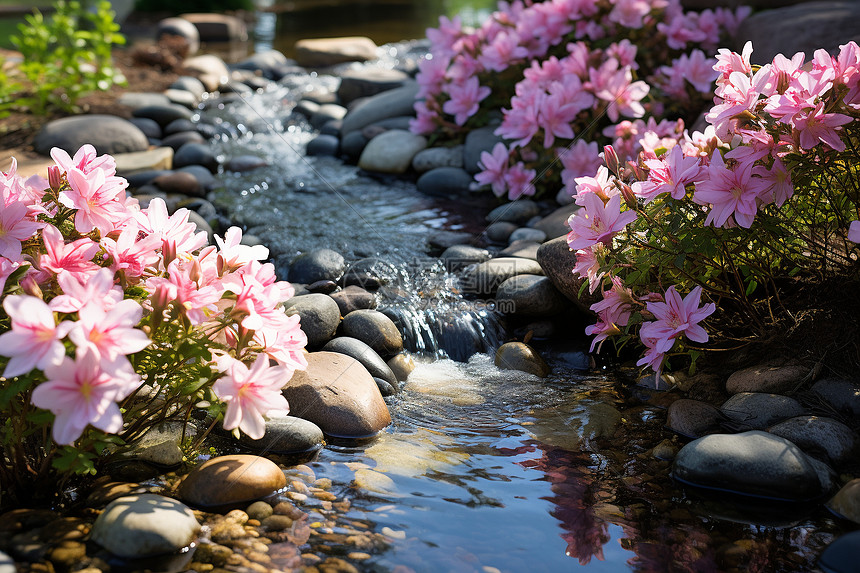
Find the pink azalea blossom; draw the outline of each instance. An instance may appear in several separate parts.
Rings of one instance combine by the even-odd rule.
[[[71,313],[79,312],[85,305],[95,305],[105,311],[109,310],[123,299],[123,290],[114,283],[114,273],[109,269],[103,268],[93,274],[89,275],[83,283],[74,275],[70,273],[62,273],[57,276],[58,283],[63,292],[50,301],[49,306],[54,312]]]
[[[492,41],[487,47],[483,49],[478,59],[485,69],[491,70],[497,72],[501,72],[505,70],[513,64],[528,57],[528,52],[525,47],[519,45],[519,38],[515,32],[508,32],[502,31],[495,36]]]
[[[267,258],[269,254],[268,248],[262,245],[258,245],[250,246],[241,244],[242,236],[242,230],[237,227],[230,227],[225,234],[223,239],[217,235],[214,236],[219,249],[218,257],[222,259],[225,270],[234,270],[248,263],[253,260],[259,261]]]
[[[794,193],[793,185],[790,173],[784,163],[776,156],[770,169],[760,166],[753,167],[753,175],[759,177],[769,186],[761,191],[760,198],[764,204],[775,203],[777,207],[781,207]]]
[[[524,195],[529,196],[534,195],[536,190],[533,182],[536,176],[536,172],[531,169],[527,169],[522,163],[518,162],[509,168],[505,175],[505,181],[508,187],[508,198],[512,201],[516,200]]]
[[[659,376],[662,370],[665,354],[657,349],[658,339],[653,337],[647,336],[647,329],[645,335],[640,328],[639,338],[641,342],[647,349],[643,356],[636,362],[637,366],[648,366]]]
[[[468,118],[475,114],[479,108],[479,103],[491,94],[491,89],[486,86],[481,86],[477,77],[473,76],[458,84],[456,83],[448,85],[448,92],[450,99],[443,104],[443,111],[454,116],[455,123],[460,126],[464,125]]]
[[[0,257],[0,295],[2,295],[8,278],[21,267],[22,261],[13,261],[4,257]]]
[[[217,312],[215,304],[222,298],[223,287],[219,288],[212,284],[202,284],[191,278],[192,272],[196,265],[198,270],[194,274],[201,274],[199,261],[187,262],[177,259],[168,265],[168,277],[151,277],[146,280],[145,287],[154,299],[169,302],[176,301],[184,314],[192,324],[199,324],[207,320],[207,315]]]
[[[819,102],[814,109],[804,114],[793,122],[794,128],[798,131],[800,144],[803,149],[811,150],[821,142],[827,145],[836,151],[844,151],[846,145],[839,136],[840,127],[852,121],[851,117],[843,114],[823,112],[823,102]]]
[[[425,101],[416,101],[413,107],[416,113],[416,117],[409,120],[409,128],[411,132],[419,135],[432,133],[437,127],[438,114],[428,108]]]
[[[66,272],[71,274],[83,283],[88,277],[98,271],[100,267],[91,261],[99,250],[99,245],[88,238],[82,238],[67,244],[59,230],[51,225],[46,225],[42,232],[42,239],[47,253],[40,256],[39,265],[43,271],[48,271],[56,275]]]
[[[599,255],[603,248],[603,243],[596,243],[589,248],[583,249],[575,251],[576,262],[573,269],[573,274],[587,279],[589,284],[589,293],[593,293],[601,283],[604,272],[600,272],[600,264]]]
[[[654,350],[658,353],[665,353],[670,351],[674,345],[677,338],[682,335],[692,341],[702,343],[707,342],[709,338],[707,332],[698,323],[715,312],[716,307],[713,302],[700,307],[702,288],[698,285],[683,300],[673,285],[668,288],[665,294],[665,302],[646,302],[646,309],[653,314],[657,320],[643,323],[640,328],[640,339],[655,339]]]
[[[176,210],[172,216],[168,214],[166,203],[160,198],[154,198],[149,204],[147,209],[135,213],[135,220],[140,226],[141,230],[160,239],[162,243],[162,251],[177,254],[190,253],[206,245],[208,241],[205,231],[196,232],[196,224],[188,222],[190,212],[184,208]]]
[[[8,205],[0,206],[0,256],[13,260],[19,260],[22,253],[22,242],[32,237],[44,224],[35,221],[28,216],[28,208],[22,201],[14,201]]]
[[[2,376],[9,378],[27,373],[35,368],[45,370],[48,366],[60,364],[65,354],[65,348],[61,340],[66,334],[71,323],[64,323],[58,327],[51,309],[43,300],[29,295],[7,295],[2,306],[11,320],[11,330],[0,335],[0,355],[11,357]]]
[[[138,239],[138,227],[134,224],[123,229],[116,240],[109,237],[103,238],[100,243],[110,262],[110,268],[115,272],[120,272],[128,279],[140,278],[147,267],[157,264],[160,259],[157,249],[161,248],[163,243],[158,236],[150,235],[142,239]]]
[[[651,4],[645,0],[617,0],[614,7],[608,17],[609,21],[614,22],[626,27],[633,29],[640,29],[643,25],[643,18],[651,12]]]
[[[761,194],[766,192],[769,187],[768,182],[752,175],[752,162],[742,163],[732,169],[726,167],[720,152],[715,151],[707,171],[708,178],[698,184],[694,196],[694,201],[700,204],[712,205],[704,224],[713,224],[719,227],[725,226],[731,216],[740,227],[750,228],[758,210],[758,199]]]
[[[66,207],[76,209],[75,220],[75,229],[81,233],[88,233],[97,228],[103,237],[117,228],[119,223],[130,216],[121,201],[124,197],[125,182],[119,178],[106,178],[105,171],[96,168],[87,174],[77,168],[73,168],[67,172],[69,189],[60,193],[60,202]]]
[[[259,354],[250,369],[238,360],[228,358],[223,363],[226,373],[213,384],[213,392],[228,406],[224,416],[224,428],[228,430],[239,429],[253,439],[261,439],[265,432],[265,416],[275,414],[288,414],[289,406],[281,391],[291,374],[287,368],[280,366],[270,367],[268,355]]]
[[[632,291],[624,286],[619,277],[611,276],[612,286],[609,290],[603,292],[603,300],[591,305],[589,309],[598,314],[599,319],[597,323],[586,328],[585,332],[589,335],[596,335],[590,348],[591,353],[597,344],[599,353],[603,341],[610,336],[620,334],[619,326],[627,326],[631,315],[633,298]]]
[[[76,169],[86,174],[99,170],[103,171],[106,177],[112,176],[116,174],[116,163],[114,158],[109,155],[98,156],[95,148],[89,144],[85,144],[75,153],[74,157],[70,157],[67,152],[57,147],[52,148],[50,152],[51,157],[62,171],[67,173],[74,169]]]
[[[491,185],[492,191],[498,198],[504,194],[506,187],[506,183],[505,176],[507,171],[509,156],[508,148],[500,142],[495,144],[491,152],[482,151],[479,166],[483,170],[475,175],[475,180],[482,185]]]
[[[277,362],[291,371],[298,370],[304,370],[307,366],[307,361],[304,350],[307,343],[307,337],[300,327],[300,319],[298,315],[289,316],[279,329],[273,331],[265,329],[256,331],[254,339],[262,347],[264,352]]]
[[[567,241],[570,247],[575,250],[588,248],[597,243],[609,244],[614,236],[637,218],[635,211],[620,212],[621,195],[617,194],[611,197],[606,205],[596,193],[586,193],[582,199],[583,207],[571,216],[568,223],[572,230],[567,237]]]
[[[45,371],[48,380],[40,384],[34,389],[31,400],[35,406],[49,410],[55,414],[52,436],[58,445],[71,445],[80,436],[88,424],[108,433],[115,433],[121,430],[123,422],[117,402],[131,394],[140,384],[140,378],[130,367],[104,371],[96,354],[86,351],[78,354],[77,360],[66,357],[58,364],[48,366]]]
[[[118,359],[146,348],[151,342],[144,332],[135,328],[142,316],[142,308],[135,300],[127,299],[119,302],[106,311],[94,305],[86,305],[79,310],[79,318],[69,333],[69,338],[82,351],[89,350],[96,354],[104,364],[115,363]]]
[[[703,178],[707,171],[701,167],[698,158],[685,156],[680,145],[676,145],[660,159],[651,159],[644,162],[650,171],[647,182],[633,184],[634,193],[649,202],[662,193],[668,193],[673,199],[682,200],[686,194],[686,185],[700,182]]]
[[[582,139],[578,139],[575,146],[558,150],[558,156],[563,167],[561,175],[562,182],[569,195],[573,196],[576,192],[576,179],[594,174],[603,163],[597,141],[587,142]]]

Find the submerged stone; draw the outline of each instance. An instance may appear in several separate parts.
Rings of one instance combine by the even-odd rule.
[[[496,352],[494,362],[497,367],[509,370],[517,370],[531,374],[540,377],[546,377],[550,372],[550,368],[535,350],[526,344],[519,342],[510,342],[502,345]]]

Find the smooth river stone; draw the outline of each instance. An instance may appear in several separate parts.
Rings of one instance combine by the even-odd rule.
[[[731,394],[743,392],[785,393],[794,388],[801,382],[808,373],[808,369],[796,365],[776,366],[759,365],[734,372],[728,379],[726,383],[726,389]]]
[[[743,428],[758,430],[763,429],[787,419],[801,415],[805,413],[802,405],[792,398],[783,395],[762,393],[743,392],[734,395],[724,402],[720,409],[723,414],[732,421]]]
[[[288,454],[305,452],[320,448],[325,440],[320,428],[311,422],[294,416],[278,416],[269,418],[265,424],[265,434],[261,439],[255,440],[243,433],[239,440],[241,444],[256,451],[269,452],[276,454]]]
[[[397,383],[397,379],[394,373],[376,351],[362,341],[351,337],[345,336],[335,338],[331,340],[323,347],[323,351],[340,353],[354,358],[360,362],[368,371],[373,377],[380,378],[389,384],[395,391],[398,387]]]
[[[509,342],[502,345],[496,352],[494,362],[496,366],[502,369],[522,371],[540,377],[546,377],[550,372],[550,368],[535,350],[526,344],[519,342]]]
[[[852,480],[840,489],[826,505],[828,509],[839,515],[860,525],[860,478]]]
[[[252,455],[227,455],[211,459],[193,469],[180,484],[178,491],[179,497],[191,505],[202,508],[212,508],[248,502],[267,497],[286,486],[287,482],[282,470],[273,462],[265,458]]]
[[[299,314],[301,327],[308,338],[308,346],[313,347],[321,346],[333,337],[340,322],[340,310],[335,300],[327,295],[316,293],[296,296],[286,302],[285,308],[288,315]]]
[[[380,355],[384,357],[389,357],[403,350],[403,341],[402,336],[395,324],[387,315],[375,310],[366,309],[354,311],[345,316],[342,325],[343,333],[347,336],[358,339],[366,344]]]
[[[513,276],[529,274],[530,275],[543,275],[544,271],[538,262],[527,259],[508,257],[500,257],[479,264],[467,270],[461,278],[461,285],[464,291],[468,293],[485,295],[494,294],[502,283]]]
[[[411,165],[413,157],[419,152],[427,147],[427,140],[422,136],[413,134],[407,131],[394,129],[383,133],[370,140],[363,150],[358,163],[359,167],[368,171],[397,174],[405,173]]]
[[[519,275],[510,278],[501,284],[496,294],[496,303],[499,311],[508,314],[513,314],[518,316],[541,317],[557,316],[570,304],[546,276],[530,275]]]
[[[820,459],[838,468],[855,460],[856,450],[858,443],[858,436],[851,428],[839,421],[828,417],[807,415],[788,419],[767,429],[771,433],[789,440],[794,443],[810,456]]]

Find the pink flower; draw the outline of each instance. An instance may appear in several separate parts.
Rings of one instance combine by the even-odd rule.
[[[679,200],[684,198],[687,184],[700,182],[707,171],[701,167],[698,158],[685,156],[680,145],[676,145],[660,159],[651,159],[644,162],[650,170],[647,182],[633,186],[634,190],[638,196],[643,197],[647,202],[653,199],[661,193],[669,193],[673,199]]]
[[[92,352],[85,351],[79,353],[76,361],[66,357],[58,364],[49,366],[45,371],[48,380],[40,384],[34,389],[31,400],[35,406],[49,410],[55,414],[52,435],[55,442],[61,445],[71,445],[89,424],[108,433],[117,433],[122,427],[122,417],[117,402],[131,394],[140,385],[140,379],[130,367],[104,371],[97,355]]]
[[[650,3],[644,0],[617,0],[614,7],[608,16],[609,21],[617,23],[629,28],[638,29],[643,26],[643,17],[650,13],[651,9]]]
[[[299,315],[287,316],[287,320],[277,331],[262,329],[255,332],[254,340],[260,344],[264,352],[281,365],[292,371],[305,369],[307,365],[304,349],[307,344],[307,337],[300,327],[300,319]]]
[[[566,190],[572,197],[576,192],[576,179],[594,174],[603,163],[597,141],[587,142],[580,138],[573,147],[559,149],[558,156],[563,167],[561,178]]]
[[[287,368],[280,366],[270,367],[268,355],[259,354],[250,369],[241,362],[228,357],[222,362],[222,366],[226,363],[226,374],[213,383],[213,390],[220,399],[228,405],[224,417],[224,429],[229,430],[238,428],[252,439],[261,439],[265,432],[265,416],[271,414],[288,414],[289,406],[281,391],[291,374]]]
[[[635,118],[641,117],[646,113],[640,101],[650,92],[650,87],[643,81],[632,82],[632,74],[629,68],[625,68],[603,78],[600,82],[600,89],[596,89],[595,96],[608,102],[606,112],[611,121],[616,122],[620,115]]]
[[[416,117],[409,120],[409,129],[411,132],[419,135],[432,133],[437,127],[438,114],[434,111],[429,109],[424,101],[419,100],[414,103],[413,107],[416,113]]]
[[[62,171],[67,173],[74,169],[79,170],[85,174],[88,174],[96,170],[104,171],[106,177],[115,175],[116,171],[116,165],[115,160],[112,156],[108,155],[97,156],[97,151],[91,144],[85,144],[76,152],[73,158],[65,151],[57,147],[51,149],[50,154],[57,165]]]
[[[646,309],[654,315],[657,320],[643,323],[640,328],[640,338],[657,340],[653,347],[656,353],[665,353],[671,350],[677,338],[682,335],[691,341],[703,343],[708,341],[708,334],[698,323],[716,311],[715,303],[709,303],[699,307],[702,289],[698,285],[683,300],[673,285],[668,288],[665,294],[665,302],[646,302]]]
[[[838,151],[844,151],[845,143],[839,138],[839,127],[852,121],[851,117],[843,114],[833,113],[823,113],[823,102],[819,102],[814,109],[805,113],[800,117],[795,119],[793,123],[794,128],[799,132],[799,142],[803,149],[811,150],[821,142]]]
[[[7,280],[21,265],[21,261],[13,261],[4,257],[0,257],[0,296],[4,292]]]
[[[157,249],[161,248],[163,243],[158,235],[150,235],[142,239],[138,239],[138,229],[135,223],[123,229],[116,240],[106,237],[101,240],[101,245],[110,261],[110,268],[115,272],[121,272],[127,279],[134,279],[142,276],[146,267],[157,264],[160,259]],[[171,248],[176,249],[174,243]]]
[[[38,298],[26,295],[8,295],[3,302],[3,307],[11,320],[11,330],[0,335],[0,355],[11,357],[2,376],[9,378],[27,373],[36,367],[44,371],[48,366],[59,364],[65,355],[65,348],[61,340],[66,334],[71,323],[64,323],[58,327],[51,310],[45,302]]]
[[[232,271],[248,263],[253,260],[262,260],[267,258],[269,254],[268,248],[262,245],[258,245],[250,246],[241,244],[242,236],[242,230],[237,227],[230,227],[225,234],[224,238],[215,235],[215,240],[219,249],[218,257],[223,260],[223,266],[226,271]]]
[[[519,60],[525,59],[528,55],[528,51],[523,47],[519,45],[519,38],[515,32],[508,32],[502,31],[495,36],[490,44],[484,48],[478,58],[478,60],[483,66],[486,69],[498,72],[502,72]]]
[[[526,169],[522,163],[518,162],[509,168],[505,175],[505,181],[508,187],[508,198],[512,201],[519,199],[522,195],[533,196],[536,190],[533,182],[536,176],[536,172],[531,169]]]
[[[597,323],[586,328],[585,332],[589,335],[596,335],[590,348],[590,352],[594,351],[595,346],[599,343],[598,354],[602,346],[602,342],[609,336],[620,334],[619,326],[626,326],[630,320],[633,298],[632,291],[624,286],[620,278],[614,275],[611,279],[613,284],[610,290],[603,291],[603,300],[590,306],[591,310],[598,314],[599,319]]]
[[[752,175],[752,162],[741,163],[733,169],[727,168],[719,151],[715,151],[707,171],[708,178],[697,185],[694,197],[695,203],[712,205],[704,224],[713,224],[719,227],[723,227],[731,216],[740,227],[750,228],[758,209],[757,198],[769,188],[768,182]]]
[[[162,242],[162,251],[178,254],[192,252],[206,245],[208,241],[206,233],[202,231],[195,233],[197,229],[196,224],[188,222],[190,212],[184,208],[176,210],[173,215],[168,215],[166,204],[162,198],[154,198],[150,203],[147,209],[135,213],[135,219],[145,233],[158,237]]]
[[[443,111],[454,116],[455,123],[460,126],[464,125],[468,118],[475,114],[479,108],[479,103],[484,99],[490,95],[491,91],[489,87],[481,86],[477,77],[472,76],[462,82],[449,85],[448,92],[450,99],[443,104]]]
[[[136,353],[152,343],[143,331],[135,328],[142,316],[142,308],[135,300],[127,299],[119,302],[106,311],[94,305],[86,305],[79,310],[79,319],[69,333],[69,337],[79,349],[93,352],[101,359],[103,364],[115,363],[126,355]]]
[[[176,258],[168,267],[168,278],[160,277],[152,277],[146,280],[145,287],[152,297],[168,302],[176,301],[180,309],[192,324],[199,324],[205,321],[208,313],[213,313],[217,311],[215,305],[221,298],[224,288],[218,288],[211,284],[199,284],[198,280],[193,280],[191,276],[192,272],[201,274],[199,261],[187,262]],[[194,272],[195,264],[198,270]]]
[[[777,207],[781,207],[793,194],[793,185],[790,173],[782,161],[776,156],[769,170],[762,166],[755,166],[752,174],[759,177],[769,186],[760,192],[760,198],[764,204],[775,203]]]
[[[644,335],[640,329],[639,337],[641,342],[647,349],[644,355],[636,362],[637,366],[649,366],[658,376],[660,375],[665,357],[665,353],[658,351],[656,347],[658,339]]]
[[[600,261],[598,257],[603,248],[603,243],[596,243],[589,248],[579,250],[575,251],[576,263],[573,270],[573,274],[587,279],[589,284],[589,293],[593,293],[601,283],[604,273],[600,271]]]
[[[419,62],[419,72],[416,76],[416,80],[419,87],[419,92],[415,95],[418,99],[437,94],[440,92],[446,80],[445,73],[450,64],[450,59],[437,54],[432,54]]]
[[[572,230],[567,237],[567,241],[571,249],[585,249],[596,243],[608,244],[614,236],[637,218],[636,212],[632,211],[620,212],[620,206],[621,198],[620,194],[612,196],[606,204],[596,193],[586,193],[582,199],[583,207],[571,216],[568,223]]]
[[[77,209],[75,216],[75,229],[81,233],[87,233],[97,228],[103,237],[117,228],[118,224],[129,216],[122,202],[124,198],[125,181],[117,177],[106,178],[105,172],[101,169],[95,169],[87,174],[76,168],[72,168],[67,174],[70,189],[62,192],[60,196],[60,201],[65,207]]]
[[[62,273],[57,276],[57,282],[64,292],[50,301],[49,306],[54,312],[71,313],[77,312],[88,304],[94,305],[106,311],[114,306],[123,299],[122,289],[114,284],[114,274],[110,269],[102,268],[97,272],[88,276],[84,283],[70,273]]]
[[[39,265],[41,269],[58,275],[65,272],[69,273],[82,282],[92,274],[98,271],[100,267],[91,261],[99,250],[99,245],[88,238],[83,238],[67,244],[59,230],[51,225],[46,225],[42,232],[42,239],[47,253],[40,256]]]
[[[22,201],[14,201],[6,206],[0,205],[0,255],[13,260],[19,260],[22,253],[22,242],[32,237],[44,224],[35,221],[28,217],[28,208]]]
[[[502,196],[505,192],[506,186],[505,176],[507,171],[509,156],[508,148],[500,142],[495,144],[491,152],[482,151],[479,166],[483,170],[475,175],[475,180],[482,185],[491,185],[493,193],[498,197]]]

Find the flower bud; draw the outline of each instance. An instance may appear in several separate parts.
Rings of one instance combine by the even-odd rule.
[[[637,199],[631,187],[625,183],[620,181],[617,181],[616,185],[620,188],[621,194],[628,208],[634,211],[638,210],[639,207]]]
[[[36,280],[33,273],[27,273],[21,281],[20,284],[24,292],[29,295],[42,299],[43,299],[43,293]]]
[[[607,145],[603,147],[604,153],[604,160],[607,167],[609,171],[613,174],[617,176],[619,175],[620,165],[620,161],[618,156],[612,145]]]
[[[48,180],[51,191],[58,192],[62,185],[62,174],[58,166],[55,165],[48,168]]]

